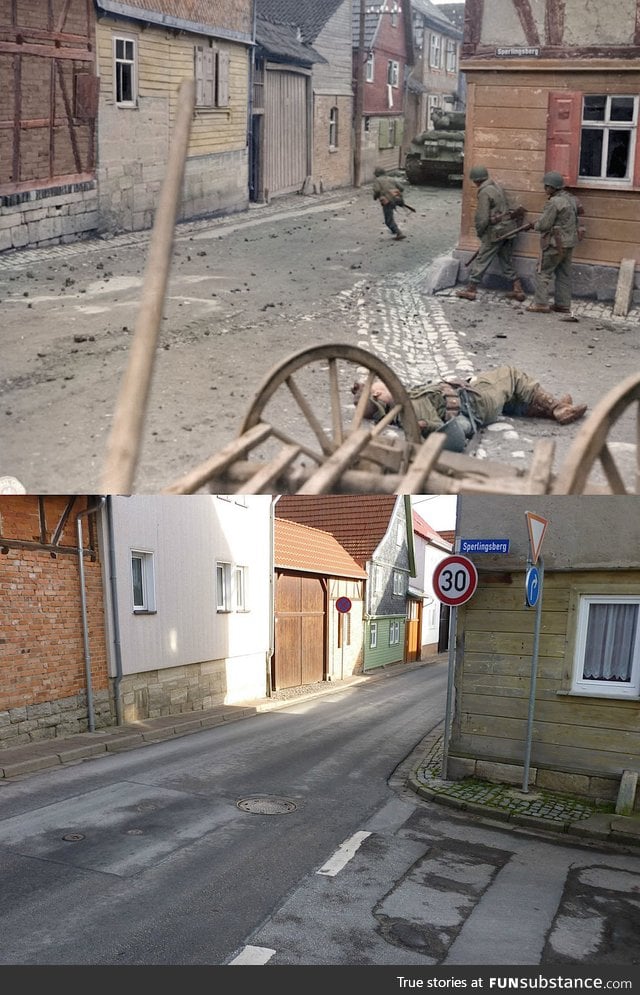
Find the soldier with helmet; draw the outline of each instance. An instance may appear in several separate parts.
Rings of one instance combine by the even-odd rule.
[[[407,236],[400,231],[394,217],[395,208],[402,204],[403,186],[393,177],[389,176],[383,167],[379,166],[374,169],[374,180],[372,189],[373,199],[379,201],[383,210],[384,221],[396,240],[403,240]]]
[[[570,314],[572,297],[571,278],[571,267],[573,250],[579,240],[578,214],[582,212],[582,207],[577,199],[565,189],[563,177],[559,172],[549,171],[543,177],[544,188],[548,199],[543,211],[537,222],[528,227],[541,233],[541,256],[535,279],[534,300],[525,310],[536,313],[548,313],[552,311]],[[550,285],[554,277],[554,303],[550,306]]]
[[[505,219],[514,216],[507,199],[505,192],[497,182],[490,178],[487,168],[481,164],[470,168],[469,177],[478,189],[475,223],[476,232],[481,241],[480,248],[471,266],[467,286],[457,292],[456,296],[469,300],[475,300],[479,283],[494,259],[498,260],[505,276],[512,284],[512,289],[506,296],[521,302],[525,300],[525,294],[513,264],[513,238],[501,237],[501,226]]]

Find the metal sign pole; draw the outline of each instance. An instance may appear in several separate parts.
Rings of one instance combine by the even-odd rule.
[[[534,713],[539,646],[539,640],[541,624],[542,594],[544,571],[543,558],[539,558],[539,591],[536,603],[536,611],[532,657],[530,691],[525,749],[525,754],[522,791],[528,794],[529,786],[529,773]],[[527,566],[531,564],[530,559]]]
[[[448,639],[448,675],[446,701],[445,722],[441,776],[443,780],[447,780],[449,744],[453,706],[455,656],[455,640],[457,617],[457,606],[452,606],[450,613]]]

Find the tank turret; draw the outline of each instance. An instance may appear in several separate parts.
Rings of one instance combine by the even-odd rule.
[[[407,179],[414,184],[434,182],[463,182],[464,166],[465,113],[458,111],[445,111],[437,107],[432,113],[431,117],[433,128],[421,133],[414,138],[406,155],[405,164]]]

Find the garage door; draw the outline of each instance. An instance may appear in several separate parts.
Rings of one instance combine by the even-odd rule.
[[[264,156],[264,187],[269,196],[297,191],[301,188],[309,172],[308,154],[307,91],[308,77],[297,73],[268,69],[265,73]]]
[[[278,574],[276,580],[274,656],[272,678],[274,690],[304,685],[323,681],[325,674],[325,590],[321,578],[292,574]]]

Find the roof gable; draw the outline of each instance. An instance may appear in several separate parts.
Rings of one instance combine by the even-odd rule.
[[[275,545],[274,558],[276,568],[289,569],[326,576],[365,579],[366,573],[330,533],[292,521],[276,518],[274,525]]]
[[[394,495],[367,495],[321,495],[317,496],[283,495],[276,504],[276,517],[294,521],[330,532],[355,560],[361,565],[370,559],[387,532],[398,498]]]
[[[343,4],[346,0],[256,0],[256,10],[258,16],[274,23],[294,25],[300,28],[303,42],[313,43],[330,19]]]

